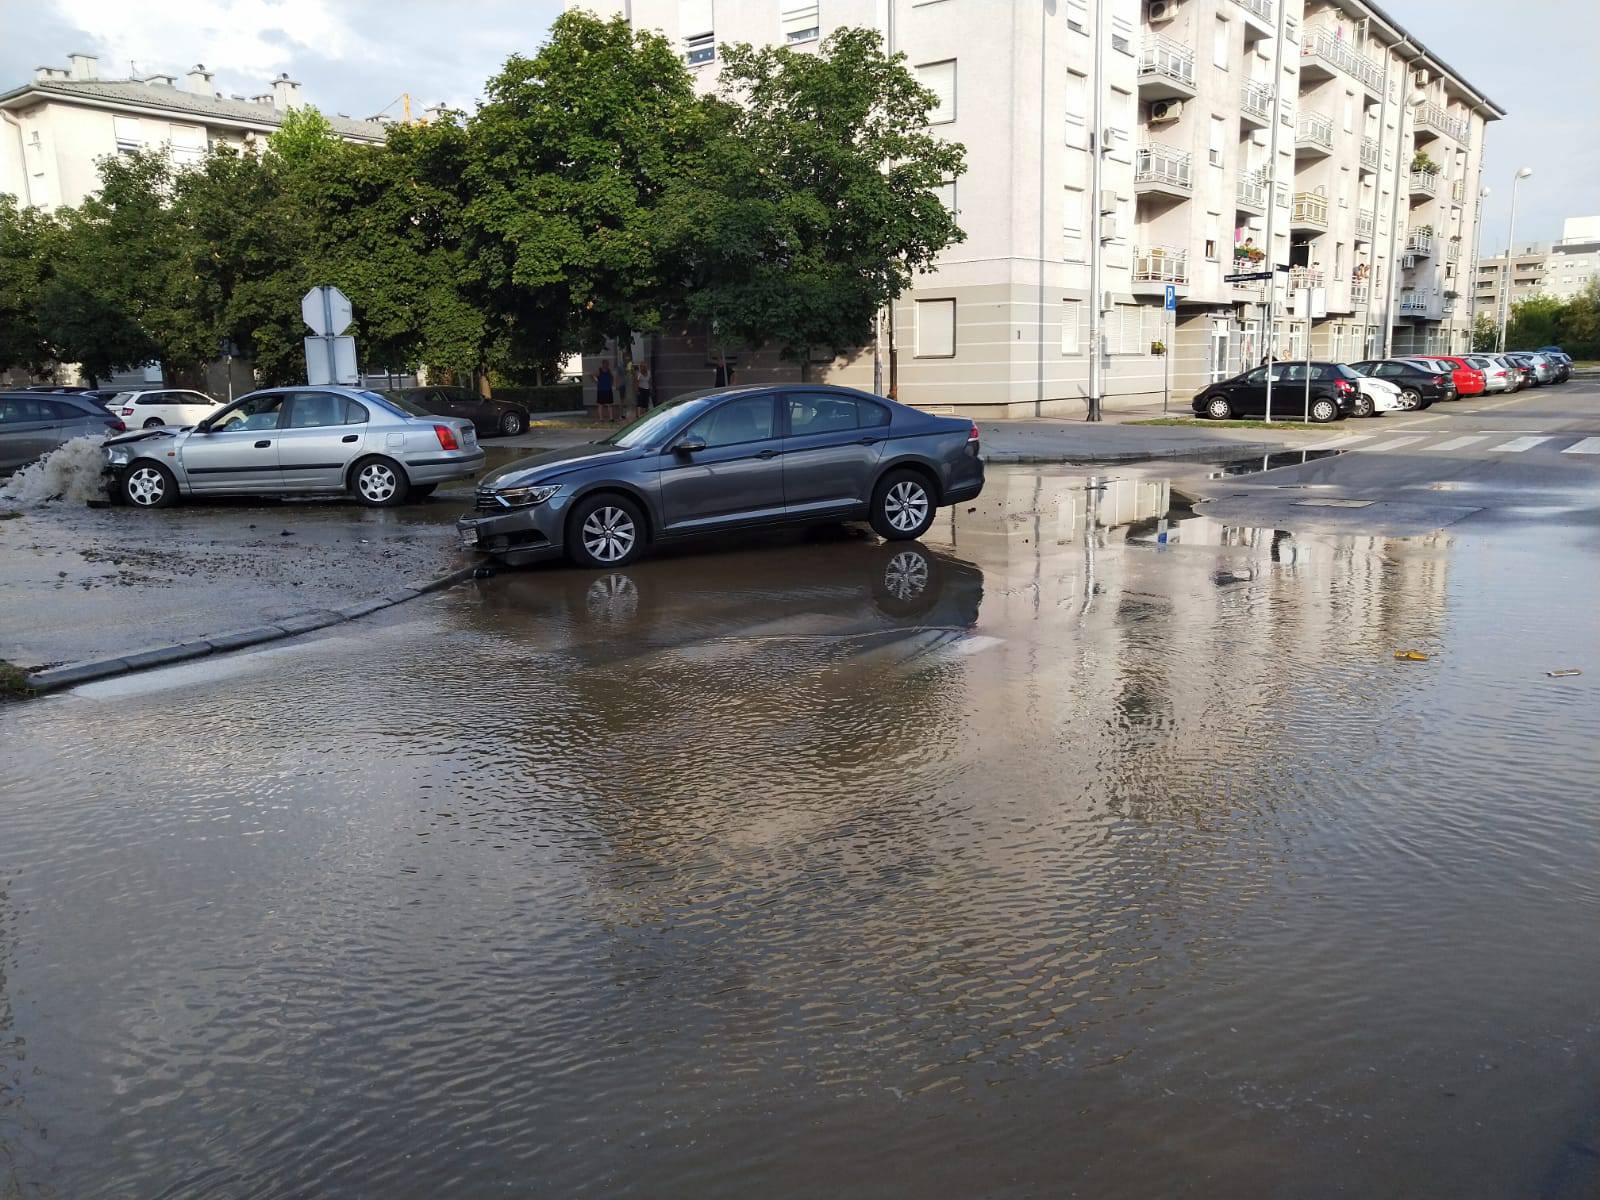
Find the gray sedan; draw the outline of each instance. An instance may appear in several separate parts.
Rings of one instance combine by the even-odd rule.
[[[115,496],[136,507],[153,508],[173,504],[179,495],[348,493],[361,504],[388,507],[430,494],[439,483],[472,477],[486,460],[470,421],[411,411],[401,402],[365,390],[339,387],[288,387],[252,392],[189,429],[158,428],[111,439],[105,447]]]
[[[99,404],[73,394],[17,391],[0,393],[0,474],[7,474],[37,459],[71,439],[84,436],[101,436],[126,429],[123,420],[111,415]]]
[[[487,476],[477,491],[475,509],[456,523],[463,542],[513,566],[565,554],[581,566],[616,567],[635,560],[651,542],[766,525],[867,519],[883,538],[918,538],[932,524],[937,507],[972,499],[982,491],[984,475],[976,424],[966,419],[939,417],[865,393],[820,384],[780,387],[732,387],[693,393],[655,410],[602,442],[525,458]]]

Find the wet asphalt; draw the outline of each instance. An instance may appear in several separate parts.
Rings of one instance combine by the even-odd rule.
[[[0,712],[14,782],[0,816],[0,1195],[1119,1196],[1577,1196],[1600,1186],[1600,885],[1596,511],[1600,464],[1564,449],[1581,441],[1593,397],[1579,390],[1501,409],[1446,414],[1437,437],[1264,472],[995,468],[982,498],[944,515],[921,543],[887,544],[854,527],[685,548],[616,572],[507,571],[316,636],[97,684]],[[1464,418],[1502,435],[1444,451]]]

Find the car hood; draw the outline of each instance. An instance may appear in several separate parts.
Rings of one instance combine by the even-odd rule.
[[[181,433],[186,433],[189,427],[180,430],[164,426],[160,426],[149,429],[139,429],[105,439],[104,445],[114,445],[125,444],[154,439],[170,439],[179,437]]]
[[[478,486],[490,489],[523,486],[548,481],[577,470],[612,462],[622,462],[637,457],[640,451],[597,442],[540,453],[517,460],[486,475]]]

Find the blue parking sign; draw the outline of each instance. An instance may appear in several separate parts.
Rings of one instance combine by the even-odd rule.
[[[1165,302],[1164,306],[1166,310],[1176,310],[1176,294],[1175,285],[1168,283],[1165,287]]]

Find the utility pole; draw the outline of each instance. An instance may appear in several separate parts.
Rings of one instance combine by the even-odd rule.
[[[1508,238],[1504,271],[1497,342],[1498,350],[1503,353],[1506,348],[1506,338],[1509,313],[1514,241],[1514,233],[1517,197],[1520,181],[1532,175],[1532,169],[1525,166],[1518,170],[1513,179],[1510,207]]]
[[[1480,268],[1484,202],[1491,190],[1482,186],[1482,171],[1481,162],[1477,174],[1477,191],[1474,206],[1474,226],[1475,234],[1471,273],[1469,280],[1471,290],[1469,294],[1469,349],[1476,350],[1477,281],[1477,273]]]
[[[1262,342],[1267,367],[1264,421],[1270,424],[1272,417],[1272,390],[1276,343],[1275,301],[1279,275],[1275,239],[1275,220],[1277,209],[1280,134],[1282,123],[1283,52],[1286,38],[1287,2],[1279,0],[1276,6],[1276,29],[1274,42],[1271,129],[1269,140],[1268,199],[1265,230],[1266,252],[1265,260],[1271,273],[1266,283],[1264,306],[1264,325]]]
[[[1398,223],[1401,191],[1407,184],[1408,163],[1404,158],[1407,115],[1427,99],[1422,92],[1413,92],[1408,98],[1408,103],[1397,111],[1397,127],[1391,212],[1389,268],[1385,294],[1383,348],[1382,357],[1391,357],[1393,352],[1394,304],[1399,288],[1400,255],[1403,248],[1403,241]],[[1398,55],[1402,49],[1398,45],[1394,50]],[[1402,66],[1402,71],[1408,70],[1408,66]]]
[[[1106,0],[1095,0],[1093,27],[1094,48],[1092,117],[1089,139],[1091,156],[1090,305],[1088,422],[1099,422],[1102,418],[1102,400],[1103,376],[1102,365],[1103,313],[1103,262],[1101,196],[1103,185],[1103,134],[1104,46],[1105,42],[1104,11]]]

